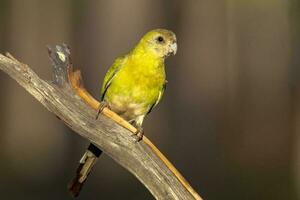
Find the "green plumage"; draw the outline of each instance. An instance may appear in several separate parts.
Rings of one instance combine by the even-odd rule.
[[[164,60],[171,53],[175,53],[170,46],[176,42],[175,35],[171,32],[163,29],[159,29],[150,32],[145,35],[134,49],[128,54],[122,57],[117,58],[113,64],[109,69],[104,79],[101,91],[101,100],[107,102],[111,109],[129,121],[133,121],[140,127],[146,114],[150,112],[152,108],[156,106],[161,99],[165,86],[166,78]],[[163,42],[157,40],[163,38]]]
[[[136,125],[137,131],[134,136],[137,136],[137,141],[141,140],[143,136],[142,125],[144,118],[160,101],[165,89],[166,78],[164,61],[166,57],[176,53],[177,47],[176,38],[174,33],[170,31],[162,29],[158,29],[149,32],[144,36],[133,50],[125,56],[117,58],[109,69],[105,76],[101,90],[101,101],[105,104],[100,105],[98,115],[103,107],[107,105],[114,111],[130,122]],[[82,186],[95,162],[102,151],[92,144],[90,144],[89,148],[83,156],[78,167],[76,176],[72,182],[69,189],[74,196],[78,196]]]

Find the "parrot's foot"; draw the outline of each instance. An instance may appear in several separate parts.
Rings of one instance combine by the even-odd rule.
[[[137,128],[137,131],[132,135],[136,138],[136,142],[138,142],[142,140],[143,139],[144,131],[142,127],[140,126],[135,127]]]
[[[104,109],[105,108],[109,108],[110,110],[109,104],[107,102],[103,101],[102,101],[99,106],[98,109],[98,111],[96,117],[96,121],[98,119],[100,114]]]

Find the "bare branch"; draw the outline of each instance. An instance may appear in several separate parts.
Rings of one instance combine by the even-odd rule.
[[[9,54],[6,56],[0,54],[0,69],[9,75],[15,80],[50,111],[59,117],[69,127],[84,138],[95,144],[108,155],[138,178],[149,190],[156,199],[176,199],[181,200],[194,199],[201,200],[201,198],[192,188],[176,169],[146,137],[141,142],[137,143],[131,135],[136,129],[109,109],[105,109],[102,115],[95,121],[96,109],[99,104],[83,87],[81,77],[79,71],[74,72],[70,60],[70,51],[65,45],[52,48],[48,47],[50,57],[53,63],[54,71],[54,78],[52,82],[48,82],[41,79],[26,65],[18,61]]]

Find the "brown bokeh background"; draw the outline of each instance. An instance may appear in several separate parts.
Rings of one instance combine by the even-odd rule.
[[[0,0],[0,52],[8,51],[20,60],[30,65],[43,79],[51,79],[51,69],[45,45],[65,42],[72,48],[73,63],[82,70],[85,85],[95,97],[99,97],[99,92],[104,74],[116,56],[127,53],[145,32],[158,27],[172,29],[177,35],[179,48],[177,56],[168,58],[166,71],[169,82],[163,100],[145,121],[145,131],[147,136],[159,147],[204,199],[208,200],[221,199],[251,199],[294,200],[300,199],[300,56],[300,2],[296,0],[189,0],[185,1],[175,0],[129,0],[125,1],[117,0],[106,1],[62,0],[43,1],[37,0]],[[73,175],[79,159],[88,143],[69,129],[4,73],[0,71],[0,150],[0,185],[1,199],[71,199],[66,191],[66,185]],[[78,199],[154,199],[151,195],[134,177],[104,154],[96,166]]]

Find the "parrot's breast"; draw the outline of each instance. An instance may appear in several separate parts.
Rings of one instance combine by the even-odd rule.
[[[124,68],[117,73],[114,78],[105,95],[104,100],[110,105],[111,109],[123,117],[127,120],[133,120],[142,115],[146,115],[149,111],[151,107],[155,104],[159,97],[161,91],[165,82],[165,75],[164,66],[149,70],[137,69],[133,70],[129,66],[128,68]]]

